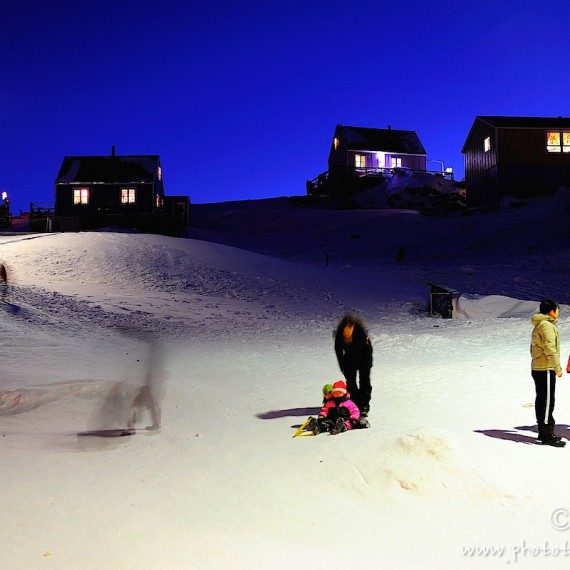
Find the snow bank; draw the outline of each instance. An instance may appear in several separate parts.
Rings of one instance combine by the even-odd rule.
[[[463,319],[478,320],[497,318],[523,318],[530,319],[538,310],[539,303],[532,301],[525,301],[514,299],[499,295],[486,295],[468,294],[465,293],[452,299],[453,307],[453,318]]]

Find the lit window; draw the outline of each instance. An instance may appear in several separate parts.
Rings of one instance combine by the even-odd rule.
[[[486,137],[484,140],[484,152],[489,152],[491,149],[491,139],[490,137]]]
[[[355,166],[358,167],[366,167],[366,155],[355,154]]]
[[[124,188],[122,189],[121,190],[121,204],[135,204],[136,202],[136,189],[132,188]]]
[[[340,143],[339,139],[336,136],[333,140],[333,146],[334,150],[338,150]]]
[[[155,203],[157,208],[161,208],[163,203],[162,198],[160,194],[156,194],[155,199]]]
[[[87,205],[89,202],[89,188],[78,188],[73,190],[73,205]]]
[[[157,171],[157,176],[159,181],[162,181],[162,170],[160,166],[158,166]]]
[[[546,133],[546,151],[549,153],[570,153],[570,132],[558,131],[551,131]]]
[[[400,157],[391,157],[391,167],[394,168],[401,168],[402,166],[402,158]]]

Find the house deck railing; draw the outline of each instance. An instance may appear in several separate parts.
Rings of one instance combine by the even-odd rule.
[[[453,172],[448,173],[437,170],[417,170],[401,167],[349,167],[344,170],[342,167],[335,169],[334,174],[327,170],[311,180],[307,180],[306,185],[308,194],[319,193],[319,191],[324,189],[333,178],[340,179],[357,179],[395,175],[399,173],[424,173],[441,176],[448,180],[453,180]]]
[[[42,218],[55,215],[55,203],[30,203],[30,218]]]

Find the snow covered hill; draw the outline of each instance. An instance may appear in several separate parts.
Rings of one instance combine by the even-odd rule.
[[[568,354],[570,323],[565,275],[569,243],[564,215],[565,193],[526,207],[466,218],[436,220],[405,211],[337,212],[292,208],[283,200],[195,206],[196,224],[185,238],[107,232],[0,236],[0,258],[10,269],[12,307],[3,304],[0,319],[3,352],[0,379],[0,415],[3,563],[7,568],[108,569],[290,569],[314,565],[381,568],[497,568],[514,561],[521,568],[566,568],[570,551],[562,551],[567,538],[566,455],[570,451],[537,446],[529,362],[530,314],[536,300],[549,295],[564,303],[560,321],[563,354]],[[321,384],[341,378],[332,348],[332,328],[347,309],[361,313],[370,327],[375,356],[370,430],[292,439],[296,425],[319,409]],[[81,432],[125,427],[135,397],[150,376],[166,383],[160,432],[145,431],[149,415],[139,415],[136,435],[116,438],[81,436]],[[466,294],[473,318],[442,320],[427,316],[427,282],[442,281]],[[561,436],[570,437],[570,394],[564,377],[559,384],[556,415]],[[398,248],[405,247],[404,261],[395,261]]]

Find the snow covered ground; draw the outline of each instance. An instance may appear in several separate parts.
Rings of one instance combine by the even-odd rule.
[[[1,306],[0,423],[1,461],[0,482],[2,567],[30,569],[292,569],[309,567],[428,568],[567,568],[570,561],[570,497],[567,470],[570,450],[537,445],[529,362],[530,316],[541,298],[551,297],[562,303],[560,325],[563,359],[570,349],[568,193],[533,201],[527,206],[462,218],[430,219],[409,211],[332,211],[289,207],[286,199],[194,206],[195,225],[185,239],[111,232],[0,236],[0,256],[11,272],[10,305]],[[369,325],[375,352],[371,429],[330,436],[292,438],[296,426],[319,408],[321,385],[340,378],[332,346],[332,329],[346,310],[358,311]],[[145,431],[151,418],[139,415],[136,435],[116,438],[77,435],[83,432],[125,427],[134,397],[149,379],[165,388],[160,432]],[[459,319],[437,319],[426,314],[430,281],[461,291]],[[570,438],[570,395],[567,375],[559,381],[556,412],[559,434]]]

